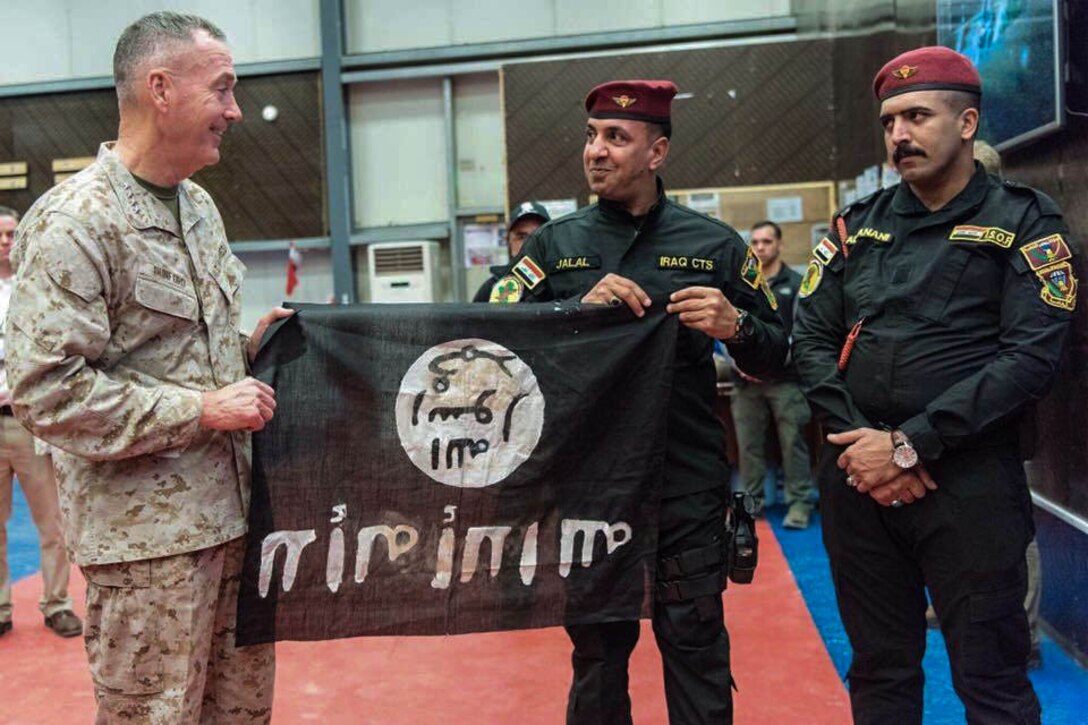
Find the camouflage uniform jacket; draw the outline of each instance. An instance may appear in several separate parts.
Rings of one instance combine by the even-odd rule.
[[[245,340],[238,332],[243,265],[230,251],[220,216],[208,193],[187,179],[179,187],[181,231],[169,210],[140,186],[106,143],[94,164],[41,197],[19,225],[13,258],[17,280],[6,323],[8,374],[16,416],[35,434],[55,446],[54,460],[68,547],[78,565],[105,564],[174,555],[224,543],[245,533],[249,496],[249,434],[220,432],[200,427],[201,393],[238,381],[246,375]]]

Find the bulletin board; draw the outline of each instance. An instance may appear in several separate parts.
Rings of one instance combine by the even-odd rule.
[[[804,266],[807,262],[812,248],[826,233],[836,206],[836,187],[831,181],[699,189],[675,189],[667,191],[670,197],[679,203],[724,221],[735,228],[746,238],[752,225],[766,219],[776,222],[782,228],[784,244],[782,257],[787,266]]]

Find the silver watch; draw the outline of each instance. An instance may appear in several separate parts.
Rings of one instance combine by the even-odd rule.
[[[919,458],[917,453],[906,434],[899,430],[893,430],[891,433],[891,438],[894,448],[892,456],[892,461],[899,467],[903,469],[910,469],[916,466],[919,462]]]

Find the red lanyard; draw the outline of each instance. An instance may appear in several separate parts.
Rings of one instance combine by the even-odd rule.
[[[838,370],[841,372],[845,370],[859,334],[865,321],[865,317],[861,317],[853,327],[847,337],[840,354],[838,362]]]

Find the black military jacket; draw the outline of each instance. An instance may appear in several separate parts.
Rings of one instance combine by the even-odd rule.
[[[546,275],[525,294],[525,301],[580,300],[606,273],[615,273],[639,284],[651,298],[654,306],[665,306],[671,293],[690,286],[718,287],[737,308],[748,310],[754,322],[751,337],[744,343],[726,343],[733,357],[754,375],[780,372],[789,346],[780,319],[772,305],[773,295],[760,276],[758,262],[733,228],[666,199],[659,180],[659,201],[643,219],[634,218],[620,205],[605,200],[543,225],[524,245],[520,259],[531,258]],[[724,432],[712,406],[717,391],[710,336],[681,326],[679,333],[669,413],[664,496],[672,496],[728,485],[728,468],[724,454]]]
[[[979,166],[967,187],[944,208],[931,213],[903,183],[877,193],[837,214],[830,237],[816,247],[802,286],[793,342],[793,356],[809,399],[832,431],[881,426],[902,428],[923,459],[936,460],[947,450],[966,447],[1016,445],[1016,419],[1026,404],[1045,394],[1058,364],[1075,301],[1077,284],[1071,263],[1075,252],[1057,206],[1049,197],[1030,188],[989,176]],[[863,320],[847,360],[840,362],[850,331]]]

